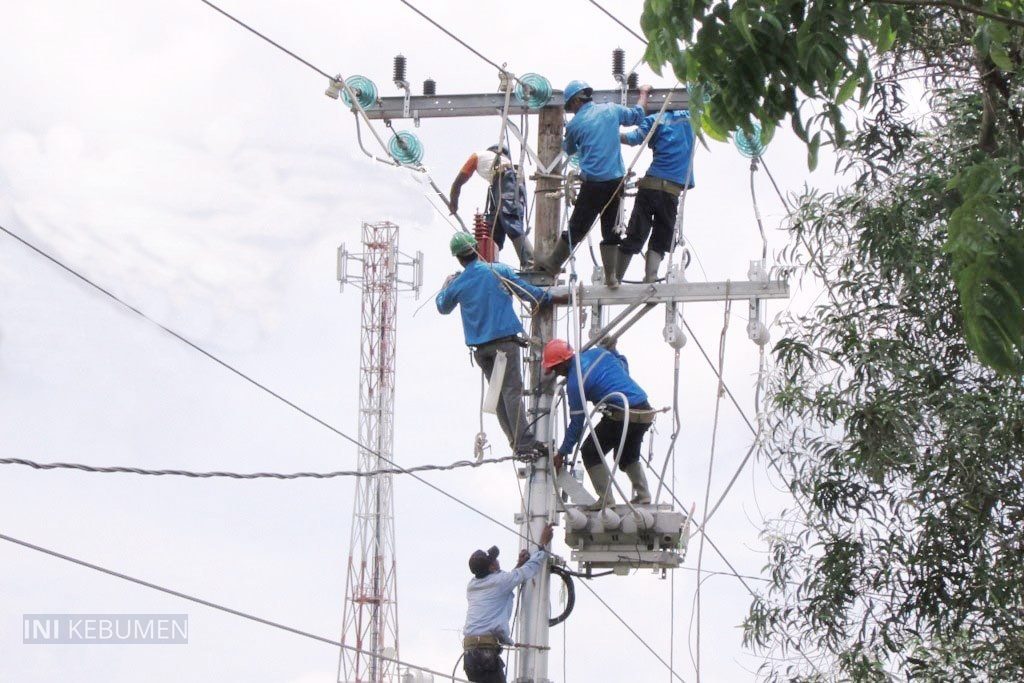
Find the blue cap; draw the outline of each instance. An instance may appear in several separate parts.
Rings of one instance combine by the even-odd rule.
[[[573,80],[564,88],[564,105],[566,108],[575,95],[582,94],[587,96],[592,95],[593,90],[585,81],[579,80]]]

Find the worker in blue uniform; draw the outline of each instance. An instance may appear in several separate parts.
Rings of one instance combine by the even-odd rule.
[[[553,525],[548,524],[541,531],[537,547],[532,553],[525,549],[520,552],[517,567],[510,572],[501,571],[498,559],[499,549],[493,545],[487,552],[478,549],[469,557],[469,568],[474,577],[467,586],[468,611],[464,629],[464,670],[471,683],[506,683],[503,663],[500,657],[503,645],[513,644],[509,628],[516,588],[537,575],[546,564],[548,557],[547,547],[553,537]]]
[[[501,382],[500,398],[496,411],[499,422],[514,452],[521,454],[537,450],[538,445],[529,427],[522,397],[521,347],[527,345],[519,336],[524,330],[512,304],[512,294],[534,306],[546,306],[553,302],[548,292],[521,279],[509,266],[499,263],[487,263],[478,258],[476,239],[470,234],[459,232],[450,240],[450,249],[464,269],[448,277],[435,301],[438,312],[448,315],[459,305],[466,345],[473,349],[474,358],[488,380]],[[504,377],[491,377],[498,354],[504,354],[506,362]]]
[[[645,261],[645,282],[657,281],[659,266],[665,254],[674,248],[675,226],[680,193],[694,186],[691,164],[693,151],[694,135],[688,110],[646,116],[636,128],[620,135],[621,142],[631,146],[641,145],[650,133],[648,146],[653,152],[653,159],[645,175],[637,183],[638,190],[625,237],[619,246],[617,279],[621,281],[632,257],[639,253],[650,234]]]
[[[616,277],[618,248],[621,238],[616,229],[619,204],[625,167],[622,159],[619,132],[620,126],[637,126],[642,122],[651,86],[645,85],[641,87],[637,106],[627,107],[613,103],[594,104],[592,100],[593,89],[585,81],[573,80],[564,89],[564,108],[575,115],[566,126],[563,148],[568,155],[579,153],[581,185],[567,229],[556,243],[551,255],[541,266],[553,274],[558,273],[574,247],[584,239],[599,215],[603,232],[600,248],[606,283],[610,288],[619,286]]]
[[[601,405],[602,418],[594,428],[592,436],[584,441],[580,449],[580,454],[597,494],[599,507],[613,502],[610,470],[603,455],[611,450],[614,458],[625,433],[622,452],[618,454],[619,467],[628,475],[633,488],[632,502],[636,504],[650,504],[651,496],[643,466],[640,460],[643,437],[651,426],[656,413],[649,404],[647,393],[630,377],[627,359],[616,351],[614,339],[609,339],[602,344],[577,355],[565,340],[553,339],[543,349],[542,364],[544,369],[566,378],[566,388],[570,418],[562,443],[554,459],[555,469],[560,469],[566,457],[572,453],[583,433],[586,415],[586,401]]]

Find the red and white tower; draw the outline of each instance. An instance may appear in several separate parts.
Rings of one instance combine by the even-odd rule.
[[[359,380],[359,471],[374,471],[388,467],[393,455],[396,325],[397,296],[400,283],[418,294],[422,279],[422,253],[404,259],[398,248],[398,226],[388,222],[362,224],[363,253],[350,255],[343,244],[338,251],[338,278],[342,289],[349,282],[362,290],[360,375]],[[389,473],[357,478],[341,638],[342,644],[358,648],[359,652],[341,649],[337,681],[344,683],[395,683],[399,677],[398,665],[379,657],[397,659],[399,650],[396,578],[396,560],[393,518],[392,478]],[[349,262],[362,262],[362,275],[349,276]],[[400,280],[402,268],[411,272],[408,280]]]

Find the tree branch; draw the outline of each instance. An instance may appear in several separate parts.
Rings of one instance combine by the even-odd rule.
[[[968,5],[952,0],[866,0],[870,3],[926,7],[946,8],[963,11],[995,20],[1014,26],[1024,28],[1024,20],[1006,16],[974,6]]]

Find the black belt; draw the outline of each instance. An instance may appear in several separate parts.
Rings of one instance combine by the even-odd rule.
[[[501,644],[497,637],[493,635],[484,635],[480,636],[465,636],[463,644],[465,650],[482,648],[491,649],[501,649]]]
[[[684,188],[684,186],[665,179],[649,176],[644,176],[637,183],[638,188],[663,191],[677,197],[680,195]]]
[[[646,402],[634,406],[630,406],[629,417],[630,423],[637,424],[652,424],[658,412]],[[622,407],[614,405],[607,404],[600,409],[604,416],[614,421],[625,421],[626,417],[625,411]]]
[[[511,335],[491,340],[474,346],[475,349],[479,349],[485,346],[499,344],[509,342],[515,343],[522,347],[528,346],[528,342],[517,335]]]

